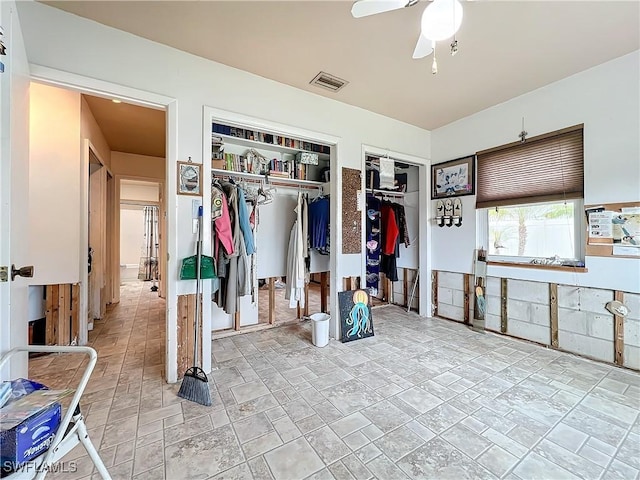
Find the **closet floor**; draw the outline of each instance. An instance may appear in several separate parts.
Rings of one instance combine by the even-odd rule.
[[[285,297],[286,288],[275,288],[275,307],[274,311],[276,324],[277,322],[297,320],[297,308],[289,308],[289,301]],[[309,285],[309,306],[308,308],[309,314],[317,313],[321,311],[321,304],[320,285],[312,282]],[[268,323],[269,317],[269,291],[267,282],[267,287],[259,289],[259,315],[260,323]],[[327,298],[327,305],[330,303]],[[301,313],[304,314],[304,308]]]
[[[114,478],[183,479],[283,479],[497,478],[522,479],[537,478],[638,479],[640,430],[639,410],[640,374],[501,336],[475,332],[458,323],[437,319],[424,319],[393,306],[374,310],[375,336],[343,344],[334,340],[322,349],[310,344],[310,322],[306,322],[213,341],[213,358],[216,368],[209,377],[213,406],[203,407],[175,396],[180,384],[166,385],[160,379],[163,335],[147,293],[140,291],[140,301],[116,315],[112,310],[92,338],[101,362],[83,403],[93,440]],[[40,379],[72,377],[78,365],[53,358],[45,367],[48,375],[35,376]],[[64,474],[64,479],[91,478],[92,465],[80,449],[66,458],[75,460],[76,474]],[[47,360],[35,359],[31,365],[42,364]]]

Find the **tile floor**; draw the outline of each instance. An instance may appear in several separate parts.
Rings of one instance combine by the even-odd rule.
[[[374,310],[375,337],[344,344],[334,341],[322,349],[311,346],[308,322],[217,340],[212,343],[216,368],[209,379],[214,406],[206,408],[175,396],[179,385],[166,385],[161,381],[164,349],[163,319],[164,304],[141,283],[125,286],[121,302],[91,334],[91,343],[99,352],[99,363],[82,404],[92,439],[114,478],[157,479],[395,479],[637,479],[640,468],[640,374],[499,336],[474,332],[459,324],[437,319],[424,319],[393,306]],[[55,387],[72,384],[81,360],[65,357],[36,358],[30,363],[33,376]],[[76,460],[76,474],[55,475],[65,479],[98,477],[81,449],[69,453],[67,461]]]

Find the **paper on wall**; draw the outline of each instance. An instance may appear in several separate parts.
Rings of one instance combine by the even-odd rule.
[[[615,214],[612,218],[613,240],[614,244],[619,244],[630,247],[640,248],[640,213],[625,213],[627,212]]]
[[[613,255],[628,256],[636,256],[640,257],[640,249],[635,247],[636,246],[620,245],[617,244],[613,246]]]
[[[600,212],[589,212],[589,232],[588,236],[591,238],[613,238],[613,225],[612,221],[614,212],[610,211],[604,211]]]

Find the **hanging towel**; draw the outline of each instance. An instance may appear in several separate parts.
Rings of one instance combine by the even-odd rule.
[[[387,158],[379,158],[380,166],[380,189],[395,189],[395,164],[394,160]]]

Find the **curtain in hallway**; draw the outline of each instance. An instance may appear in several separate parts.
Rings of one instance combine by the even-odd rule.
[[[153,280],[154,282],[158,280],[158,252],[159,248],[158,225],[158,220],[159,210],[157,206],[144,206],[144,244],[142,248],[140,263],[139,268],[138,279],[148,281]]]

